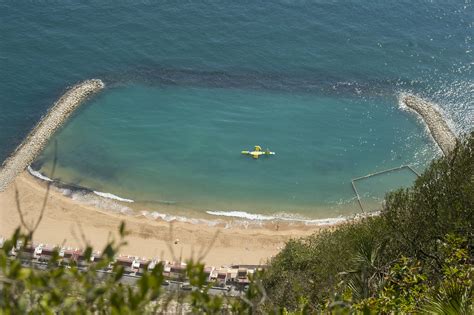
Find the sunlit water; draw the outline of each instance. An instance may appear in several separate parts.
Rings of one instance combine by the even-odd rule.
[[[230,1],[204,2],[108,2],[82,4],[74,3],[15,3],[0,1],[0,157],[4,159],[67,86],[88,78],[102,78],[108,87],[83,107],[55,138],[58,144],[58,167],[55,177],[64,181],[135,200],[134,209],[199,214],[208,211],[245,211],[250,213],[281,214],[314,218],[334,217],[360,211],[351,184],[351,178],[406,164],[421,172],[439,151],[418,119],[399,108],[397,96],[400,91],[411,91],[439,103],[454,130],[459,134],[472,128],[474,115],[472,69],[472,3],[436,1],[430,3],[343,1],[249,2],[241,5]],[[397,172],[358,182],[357,187],[368,210],[378,208],[385,192],[412,183],[415,177],[409,170]],[[241,155],[240,150],[251,149],[255,144],[270,148],[277,155],[256,160]],[[34,166],[49,175],[54,147],[50,145]]]

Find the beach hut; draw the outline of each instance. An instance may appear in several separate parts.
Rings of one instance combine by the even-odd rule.
[[[143,258],[138,260],[138,264],[137,269],[138,267],[137,274],[141,274],[148,270],[149,270],[149,265],[150,265],[152,261],[147,259],[143,257]],[[152,267],[150,270],[153,269]]]
[[[41,257],[44,244],[43,246],[43,244],[39,244],[39,245],[35,247],[33,254],[33,259],[37,260]]]
[[[75,263],[76,257],[78,251],[79,250],[70,248],[66,248],[62,247],[59,253],[59,257],[61,258],[61,264],[64,265],[69,266]]]
[[[181,264],[179,265],[174,265],[170,266],[170,269],[169,278],[174,280],[181,281],[185,279],[186,279],[186,266],[185,264]]]
[[[127,256],[122,256],[118,258],[117,258],[115,262],[115,265],[123,267],[125,272],[133,272],[132,269],[132,265],[135,259],[136,258],[134,258]]]
[[[152,271],[157,265],[161,263],[163,265],[163,269],[165,267],[167,263],[166,261],[162,261],[162,262],[156,259],[152,259],[154,260],[149,261],[149,263],[147,267],[148,272],[149,271]],[[168,271],[169,273],[169,270]]]
[[[19,253],[19,257],[22,259],[33,259],[36,248],[36,246],[32,244],[27,244],[26,246],[22,247],[20,247]],[[18,245],[17,248],[18,250]]]
[[[84,251],[80,250],[75,253],[76,257],[76,261],[78,266],[81,267],[88,267],[91,262],[92,255],[89,259],[86,259],[86,257]]]
[[[93,252],[91,256],[91,262],[94,263],[98,263],[102,261],[103,259],[103,258],[100,252]]]
[[[217,277],[216,281],[218,286],[223,287],[226,285],[228,278],[228,274],[227,270],[220,270],[217,275]]]
[[[31,246],[28,245],[28,246],[23,247],[20,252],[20,259],[33,259],[35,250],[35,247]]]
[[[236,282],[241,285],[249,284],[250,282],[248,278],[248,269],[244,268],[240,268],[237,273]]]
[[[218,271],[219,270],[215,269],[211,272],[210,277],[210,282],[215,283],[217,282]]]
[[[215,269],[214,267],[206,267],[204,268],[204,272],[206,279],[206,283],[208,283],[212,282],[212,275]]]
[[[237,280],[238,268],[228,268],[227,271],[228,275],[227,276],[227,281],[233,283],[235,283]]]
[[[135,274],[137,274],[140,270],[141,262],[139,258],[135,257],[132,262],[131,267],[131,272]]]
[[[57,251],[57,247],[53,246],[43,246],[41,250],[41,254],[38,259],[41,262],[49,262],[53,257],[55,251]]]
[[[164,266],[163,271],[163,277],[168,278],[170,278],[171,265],[168,263],[167,262]]]
[[[18,246],[16,247],[12,247],[8,253],[8,256],[12,257],[16,257],[18,253]]]

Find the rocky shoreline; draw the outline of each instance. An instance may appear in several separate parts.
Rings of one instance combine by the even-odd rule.
[[[403,94],[401,98],[402,103],[415,112],[420,115],[427,126],[433,138],[444,154],[445,156],[454,149],[456,142],[456,136],[449,127],[441,113],[436,108],[434,105],[412,94]]]
[[[56,131],[70,116],[88,97],[104,88],[105,84],[99,79],[90,79],[82,82],[72,87],[58,100],[55,103],[13,153],[2,165],[0,172],[0,192],[5,190],[8,185],[14,180],[16,176],[25,170],[35,159],[48,142],[51,137]]]

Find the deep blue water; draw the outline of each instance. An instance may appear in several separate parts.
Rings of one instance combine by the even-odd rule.
[[[308,216],[318,217],[354,211],[350,179],[371,172],[408,163],[422,170],[438,151],[417,118],[397,107],[397,94],[401,91],[411,91],[435,101],[441,106],[457,133],[466,132],[474,126],[472,33],[473,9],[471,1],[272,1],[117,1],[56,2],[0,1],[0,159],[5,159],[66,87],[88,78],[102,78],[109,88],[91,100],[57,136],[60,145],[58,178],[100,190],[108,191],[143,202],[140,206],[147,209],[156,201],[171,200],[183,208],[303,213]],[[367,201],[383,196],[384,191],[412,183],[413,175],[402,173],[360,184]],[[243,158],[238,152],[257,144],[269,147],[278,153],[273,159],[254,161]],[[46,174],[51,152],[50,147],[40,159]]]

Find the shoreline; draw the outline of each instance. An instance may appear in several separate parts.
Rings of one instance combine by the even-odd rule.
[[[454,148],[456,144],[456,137],[448,125],[445,119],[438,109],[436,105],[412,94],[401,94],[400,97],[401,102],[409,109],[420,115],[423,121],[434,141],[442,151],[444,155],[448,155]]]
[[[80,105],[90,96],[96,93],[106,86],[100,79],[92,79],[81,82],[75,85],[66,91],[53,105],[10,156],[3,162],[0,171],[0,192],[4,191],[11,182],[32,163],[48,142],[51,137]]]
[[[29,166],[27,169],[30,176],[36,180],[42,182],[49,182],[55,190],[72,199],[79,203],[92,205],[106,212],[119,213],[132,216],[142,216],[152,220],[162,220],[168,222],[174,221],[211,226],[222,226],[226,228],[237,226],[242,226],[247,227],[251,226],[255,228],[278,225],[323,227],[341,224],[373,215],[380,210],[371,211],[364,213],[355,213],[330,217],[315,218],[307,217],[298,214],[272,213],[262,214],[236,210],[207,210],[202,213],[194,213],[194,215],[190,215],[175,213],[177,209],[167,209],[145,210],[133,205],[140,202],[134,200],[121,197],[108,192],[104,192],[96,191],[90,188],[62,182],[56,179],[52,179],[33,169]],[[180,213],[187,209],[178,207]]]
[[[333,229],[342,224],[349,224],[365,217],[378,215],[379,211],[335,218],[302,220],[287,218],[279,218],[275,215],[261,215],[238,211],[210,211],[209,215],[215,216],[217,220],[193,219],[170,214],[132,210],[127,205],[134,204],[133,200],[124,198],[105,192],[95,191],[86,187],[74,186],[51,179],[32,169],[30,165],[53,134],[86,98],[104,88],[103,82],[99,80],[87,80],[69,89],[52,107],[9,158],[3,163],[3,167],[0,171],[0,214],[3,219],[0,223],[0,235],[8,237],[21,224],[17,208],[16,187],[19,191],[22,214],[26,222],[33,222],[39,215],[40,206],[43,202],[48,184],[52,187],[47,201],[43,219],[35,235],[36,239],[56,245],[67,242],[73,246],[83,247],[88,243],[99,249],[112,237],[118,238],[118,227],[122,221],[126,222],[130,234],[127,238],[128,244],[123,250],[127,255],[154,257],[163,260],[184,260],[190,258],[197,258],[196,254],[208,246],[212,249],[202,262],[213,265],[244,264],[262,264],[279,252],[286,242],[293,238],[305,237],[325,229]],[[400,99],[405,106],[420,115],[433,138],[445,155],[455,146],[456,139],[443,117],[431,104],[413,95],[403,94]],[[229,224],[229,222],[243,222],[243,224]]]
[[[209,246],[210,252],[203,260],[207,265],[251,264],[264,263],[279,252],[286,242],[293,238],[305,237],[322,230],[333,228],[338,225],[324,226],[315,226],[279,224],[270,223],[265,226],[237,226],[227,227],[223,224],[214,226],[205,226],[188,222],[156,220],[151,220],[141,215],[135,216],[108,211],[73,200],[55,189],[51,189],[41,223],[35,233],[34,239],[52,245],[67,244],[74,247],[84,247],[88,242],[97,250],[101,250],[107,241],[112,237],[118,238],[118,229],[120,222],[125,221],[129,234],[126,238],[128,245],[121,250],[121,254],[159,258],[163,260],[184,260],[198,257],[200,252]],[[45,195],[47,183],[40,181],[24,171],[14,181],[19,191],[22,213],[27,223],[35,221],[39,215],[39,211]],[[17,211],[14,185],[10,185],[5,191],[0,193],[0,235],[8,238],[21,223]]]

